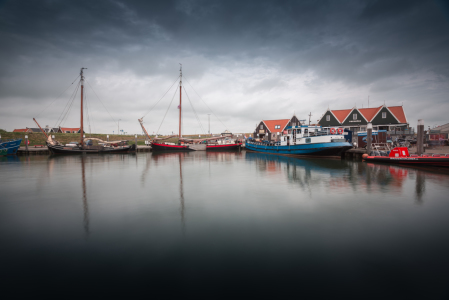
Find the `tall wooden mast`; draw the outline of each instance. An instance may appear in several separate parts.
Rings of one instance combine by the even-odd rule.
[[[179,138],[183,137],[182,136],[181,130],[181,126],[182,120],[181,121],[182,113],[182,79],[182,64],[180,64],[180,82],[179,86],[180,92],[179,112]]]
[[[83,127],[83,96],[84,82],[83,69],[88,69],[83,67],[80,71],[81,89],[81,111],[80,116],[81,114],[80,123],[80,144],[82,148],[84,145],[84,140],[83,136],[84,132]]]

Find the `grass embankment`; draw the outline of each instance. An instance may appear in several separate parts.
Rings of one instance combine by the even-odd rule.
[[[40,145],[46,145],[46,136],[42,133],[7,132],[1,129],[0,130],[1,139],[16,139],[21,138],[22,140],[21,146],[25,146],[25,135],[28,135],[28,139],[30,142],[29,146]],[[74,133],[53,133],[50,135],[54,135],[56,140],[61,143],[66,144],[73,141],[77,143],[80,139],[80,134]],[[123,140],[127,140],[130,145],[135,143],[135,135],[117,135],[109,134],[109,140],[112,141]],[[92,137],[101,139],[105,141],[107,140],[107,134],[90,134],[86,133],[86,138]],[[145,145],[145,136],[139,135],[138,138],[137,145]],[[176,137],[161,141],[163,142],[178,143],[178,138]],[[184,138],[199,139],[198,135],[185,135]],[[202,136],[202,138],[209,137],[211,136]],[[151,136],[152,138],[155,136]]]

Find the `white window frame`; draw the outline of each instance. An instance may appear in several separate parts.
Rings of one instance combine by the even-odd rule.
[[[387,117],[387,113],[386,112],[382,112],[382,118],[386,118]]]
[[[330,115],[327,115],[326,117],[326,121],[330,121]]]
[[[261,124],[260,127],[260,129],[263,129],[263,124]]]
[[[357,120],[357,114],[353,114],[353,120]]]

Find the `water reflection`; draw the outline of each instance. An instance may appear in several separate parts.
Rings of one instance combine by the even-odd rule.
[[[254,162],[257,169],[261,174],[274,177],[282,173],[286,176],[289,182],[293,183],[303,191],[312,195],[314,191],[324,188],[340,193],[345,193],[350,190],[354,192],[365,193],[387,193],[390,195],[403,195],[406,191],[406,184],[409,179],[415,179],[415,196],[418,203],[422,203],[426,190],[426,180],[430,179],[436,182],[444,185],[448,175],[444,170],[411,168],[399,166],[368,163],[346,160],[321,159],[315,158],[300,158],[263,154],[259,153],[247,152],[245,158],[249,161]]]
[[[83,217],[84,229],[86,234],[88,235],[89,233],[89,213],[87,197],[86,189],[85,170],[85,163],[86,157],[83,155],[81,158],[81,162],[82,180],[83,202],[83,213],[84,211]]]
[[[185,213],[185,200],[184,193],[183,174],[182,167],[185,157],[189,157],[190,159],[194,159],[199,157],[193,153],[185,153],[181,152],[177,153],[171,153],[155,152],[148,156],[147,157],[146,167],[142,174],[142,181],[143,181],[148,172],[151,160],[158,164],[164,164],[171,160],[177,160],[179,167],[179,197],[180,205],[179,209],[181,222],[181,226],[183,235],[185,235],[186,226]]]

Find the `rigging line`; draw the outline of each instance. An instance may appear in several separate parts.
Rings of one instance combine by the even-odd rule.
[[[80,84],[80,82],[79,81],[77,86],[72,93],[72,94],[66,104],[57,120],[54,126],[55,127],[57,127],[59,122],[60,122],[61,117],[63,116],[65,111],[67,108],[70,102],[73,101],[72,99],[76,93],[77,90]]]
[[[84,94],[85,107],[87,115],[87,119],[89,128],[89,132],[91,138],[92,137],[91,126],[89,111],[88,107],[87,94],[87,88]]]
[[[109,112],[101,100],[98,96],[93,88],[90,84],[88,80],[86,78],[85,80],[88,84],[96,96],[99,100],[100,102],[108,113],[111,118],[114,122],[116,124],[118,124]]]
[[[74,102],[75,102],[76,96],[79,89],[80,85],[78,85],[76,91],[75,89],[74,93],[72,97],[73,97],[67,108],[66,112],[65,113],[60,121],[59,126],[64,125],[67,118],[72,107]]]
[[[201,129],[203,132],[203,134],[207,134],[206,133],[202,124],[191,101],[189,97],[185,88],[184,89],[185,93],[194,113],[195,116],[199,124]]]
[[[64,120],[67,116],[73,104],[80,86],[81,83],[79,83],[73,93],[71,97],[72,98],[66,105],[66,106],[63,111],[60,117],[61,119],[59,120],[58,118],[59,123],[56,124],[56,126],[60,127]]]
[[[207,104],[196,91],[190,83],[185,77],[184,75],[184,79],[195,92],[203,103],[205,104],[210,111],[217,119],[226,129],[226,130],[230,131],[229,130],[225,124],[218,118],[212,110]]]
[[[178,89],[178,87],[175,91],[175,92],[169,105],[162,121],[156,133],[157,136],[158,134],[162,124],[165,119],[166,116],[173,101],[175,97],[176,93]]]
[[[181,77],[179,76],[178,76],[174,83],[170,86],[170,87],[164,94],[150,109],[142,118],[144,118],[148,113],[152,111],[155,107],[165,96],[173,86],[178,80]]]
[[[81,75],[78,75],[72,83],[56,98],[47,106],[36,116],[36,118],[49,107],[65,93],[73,84],[78,78]]]

